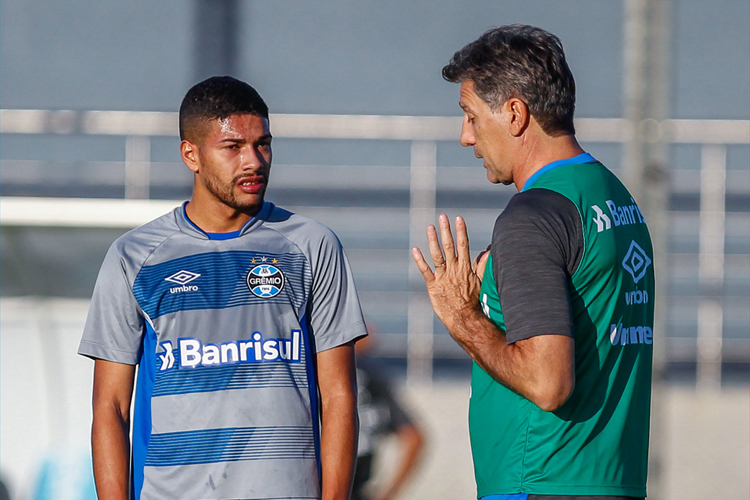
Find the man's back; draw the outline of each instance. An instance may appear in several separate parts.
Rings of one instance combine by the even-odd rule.
[[[569,235],[575,235],[581,248],[568,254],[568,291],[574,329],[575,351],[575,389],[565,404],[553,412],[547,412],[498,383],[476,364],[473,373],[470,423],[480,497],[498,491],[520,491],[540,494],[645,496],[653,325],[653,274],[650,238],[644,220],[627,191],[611,172],[597,162],[563,164],[547,170],[543,169],[527,183],[523,193],[515,196],[543,195],[548,198],[563,197],[581,228],[550,229],[554,219],[539,218],[535,230],[559,237],[551,247],[537,249],[541,253],[556,248],[575,248],[576,242],[562,241]],[[537,290],[536,301],[545,301],[538,277],[531,273],[517,284],[505,276],[502,309],[494,270],[499,267],[491,261],[487,264],[480,296],[486,312],[499,327],[506,328],[503,308],[515,308],[513,287],[521,286]],[[522,218],[521,225],[546,208],[531,205],[525,215],[510,205],[508,211],[499,219]],[[516,235],[496,226],[502,245],[507,248]]]

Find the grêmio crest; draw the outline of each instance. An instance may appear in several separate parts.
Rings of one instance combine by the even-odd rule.
[[[283,289],[285,282],[285,278],[280,269],[270,264],[261,264],[252,268],[248,273],[246,278],[246,282],[249,289],[254,295],[260,298],[271,298],[277,296]]]

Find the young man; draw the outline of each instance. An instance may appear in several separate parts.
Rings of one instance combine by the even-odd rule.
[[[465,114],[460,143],[484,160],[488,181],[515,185],[518,191],[496,222],[490,249],[472,270],[465,221],[457,217],[455,245],[447,216],[439,216],[442,249],[434,226],[427,227],[434,272],[416,247],[412,252],[425,281],[435,312],[455,339],[474,359],[469,421],[479,499],[491,500],[598,499],[644,498],[646,489],[653,327],[654,278],[652,248],[644,218],[630,194],[611,172],[581,149],[574,136],[575,85],[558,38],[531,26],[507,26],[489,31],[456,53],[443,71],[444,79],[461,84],[459,103]]]
[[[181,159],[194,174],[193,197],[176,210],[124,235],[110,247],[97,281],[79,352],[95,359],[92,440],[95,480],[101,500],[148,499],[348,499],[356,453],[356,386],[353,343],[367,333],[349,267],[337,237],[326,227],[263,201],[272,162],[268,107],[252,87],[231,77],[213,77],[190,88],[180,107]],[[132,468],[130,454],[130,407],[136,365],[138,370],[132,431]]]

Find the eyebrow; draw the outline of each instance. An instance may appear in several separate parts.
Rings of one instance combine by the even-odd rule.
[[[220,143],[230,142],[233,143],[242,143],[249,142],[244,139],[238,138],[225,138],[220,141]],[[264,142],[270,142],[273,138],[272,134],[269,133],[262,136],[255,141],[255,143]]]

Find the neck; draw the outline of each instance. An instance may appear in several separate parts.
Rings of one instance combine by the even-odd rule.
[[[580,146],[574,135],[565,135],[552,137],[542,132],[529,137],[523,141],[522,154],[519,163],[519,168],[514,170],[513,181],[518,191],[522,190],[528,179],[545,166],[555,161],[572,158],[585,152]]]
[[[190,221],[203,231],[207,233],[223,233],[237,231],[241,229],[249,220],[259,212],[260,206],[245,210],[235,209],[217,201],[214,203],[203,203],[194,195],[185,207],[186,214]]]

